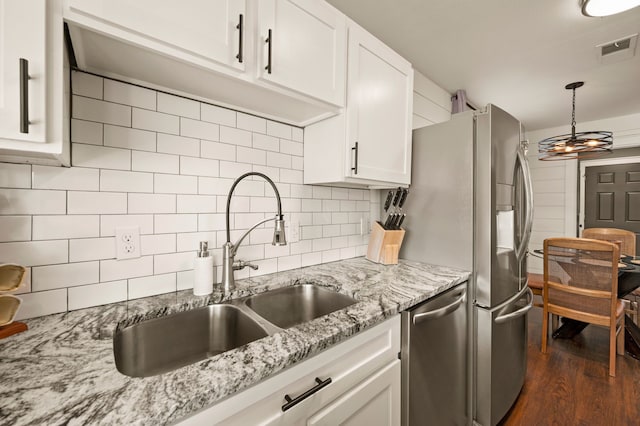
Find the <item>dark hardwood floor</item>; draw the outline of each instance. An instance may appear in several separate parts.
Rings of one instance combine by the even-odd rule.
[[[616,357],[616,378],[608,377],[608,331],[604,328],[590,325],[580,334],[572,339],[549,339],[547,354],[540,353],[541,342],[542,308],[533,308],[529,313],[528,366],[525,383],[517,401],[500,424],[504,426],[523,425],[640,425],[640,361],[628,355]]]

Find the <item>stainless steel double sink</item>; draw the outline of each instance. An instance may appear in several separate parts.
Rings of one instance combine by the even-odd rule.
[[[298,284],[231,301],[224,304],[215,304],[144,321],[117,331],[113,338],[115,363],[119,372],[132,377],[147,377],[167,372],[238,347],[288,328],[334,312],[358,302],[353,298],[313,284]]]

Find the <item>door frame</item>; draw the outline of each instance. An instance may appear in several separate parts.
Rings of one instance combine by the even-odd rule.
[[[579,174],[579,196],[578,229],[578,237],[584,228],[585,195],[586,167],[624,164],[635,163],[640,163],[640,156],[631,156],[627,157],[623,157],[606,159],[599,159],[580,161],[579,166],[580,167]]]

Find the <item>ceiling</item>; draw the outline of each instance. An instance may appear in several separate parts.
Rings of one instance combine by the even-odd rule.
[[[584,80],[585,86],[576,91],[576,117],[578,131],[603,129],[580,129],[580,122],[631,114],[640,113],[640,53],[626,60],[604,64],[599,61],[596,46],[640,32],[640,7],[607,18],[587,18],[580,13],[579,0],[327,0],[332,4],[410,61],[417,70],[451,93],[464,88],[470,102],[479,106],[489,103],[498,105],[520,119],[529,131],[562,125],[571,126],[571,92],[563,88],[567,83]]]

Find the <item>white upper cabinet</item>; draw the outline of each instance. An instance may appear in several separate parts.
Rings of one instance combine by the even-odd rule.
[[[307,127],[305,134],[304,183],[310,183],[365,185],[371,187],[385,187],[409,184],[411,175],[411,145],[413,90],[413,70],[410,63],[352,21],[348,25],[348,60],[347,105],[344,113]]]
[[[259,0],[258,5],[258,51],[259,59],[258,74],[261,79],[268,81],[338,106],[344,106],[346,46],[346,17],[327,3],[315,0]]]
[[[244,58],[240,58],[240,41],[246,28],[246,0],[185,0],[181,1],[169,0],[69,0],[69,6],[71,10],[120,27],[159,43],[244,71]]]
[[[0,5],[0,160],[9,161],[55,164],[68,164],[68,138],[64,133],[68,127],[63,119],[66,107],[63,94],[68,85],[64,78],[63,30],[60,3],[54,0],[1,0]]]

